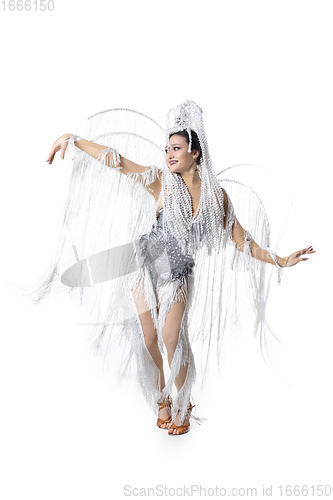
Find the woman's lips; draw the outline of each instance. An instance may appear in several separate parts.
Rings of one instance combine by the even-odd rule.
[[[170,161],[169,164],[172,165],[178,162],[174,160],[172,161]]]

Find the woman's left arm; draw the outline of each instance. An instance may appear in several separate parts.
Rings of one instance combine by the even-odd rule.
[[[302,255],[316,253],[311,246],[295,252],[286,257],[277,256],[277,262],[280,267],[291,267],[302,261],[308,260],[308,258],[301,258]],[[262,248],[261,248],[254,240],[250,241],[251,255],[254,258],[263,262],[269,263],[275,265],[276,263],[268,251]],[[233,223],[232,232],[232,239],[235,243],[238,250],[243,251],[247,235],[248,235],[247,231],[243,229],[237,219],[237,225]]]
[[[246,244],[250,244],[251,256],[256,259],[276,266],[276,264],[269,251],[262,248],[255,242],[250,234],[240,224],[236,217],[232,227],[232,240],[235,244],[237,249],[243,252]],[[281,267],[291,267],[302,261],[308,260],[308,258],[301,258],[302,255],[316,253],[311,246],[295,252],[286,257],[281,257],[277,256],[277,264]],[[227,214],[229,207],[228,196],[223,188],[224,202],[224,213]]]

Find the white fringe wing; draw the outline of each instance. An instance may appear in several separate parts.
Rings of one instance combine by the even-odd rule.
[[[266,307],[273,266],[250,257],[250,241],[253,239],[276,259],[276,253],[270,249],[270,227],[264,204],[250,186],[213,174],[208,150],[203,142],[203,164],[201,168],[202,194],[197,217],[192,219],[191,199],[179,175],[171,173],[165,163],[164,156],[166,133],[158,124],[145,115],[126,109],[113,109],[90,116],[88,140],[107,146],[99,161],[74,146],[75,136],[70,141],[65,155],[75,153],[59,244],[53,260],[40,285],[32,295],[36,303],[45,297],[51,289],[62,289],[67,279],[76,285],[68,287],[71,294],[80,293],[81,303],[88,289],[92,294],[95,329],[92,334],[94,351],[107,357],[110,343],[129,344],[130,348],[124,371],[129,367],[131,358],[135,356],[138,368],[138,379],[148,402],[156,408],[156,403],[162,394],[158,391],[159,373],[145,344],[141,326],[131,291],[136,287],[144,295],[147,307],[151,310],[158,336],[159,345],[163,353],[162,330],[166,316],[172,304],[179,300],[186,302],[178,344],[163,396],[171,394],[173,383],[181,366],[188,362],[188,376],[173,406],[173,419],[179,408],[184,419],[196,373],[190,342],[197,340],[206,344],[202,381],[207,371],[211,345],[217,341],[220,348],[225,334],[238,328],[244,291],[240,293],[239,276],[245,276],[246,293],[254,312],[253,333],[259,335],[262,354],[267,360],[266,335],[267,328]],[[165,210],[165,228],[172,232],[183,249],[192,252],[195,262],[192,274],[178,282],[168,280],[164,287],[153,283],[140,253],[139,236],[148,233],[156,222],[156,200],[146,189],[159,176],[163,185],[161,193]],[[147,168],[144,173],[123,175],[119,166],[119,154]],[[243,252],[239,251],[232,240],[232,228],[240,216],[246,232]],[[199,114],[197,124],[188,122],[187,126],[200,128],[200,137],[205,137]],[[224,215],[222,186],[228,197],[228,211]],[[112,156],[115,167],[109,167],[103,163],[107,154]],[[113,279],[93,281],[103,275],[106,267]],[[162,298],[159,315],[155,308]],[[276,265],[279,284],[281,269]]]

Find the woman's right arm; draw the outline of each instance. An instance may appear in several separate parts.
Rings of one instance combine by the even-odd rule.
[[[108,147],[81,138],[73,142],[78,149],[83,151],[97,160],[101,161],[106,165],[110,167],[123,167],[118,171],[126,175],[129,173],[144,173],[148,168],[140,165],[120,155],[120,163],[115,165],[113,155],[109,154],[103,154],[104,150],[108,149]],[[60,150],[60,155],[63,160],[70,137],[71,138],[73,134],[64,134],[56,140],[52,146],[50,153],[46,161],[52,165],[56,152]]]

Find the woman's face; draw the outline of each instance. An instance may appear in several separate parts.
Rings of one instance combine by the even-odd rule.
[[[194,159],[198,156],[198,152],[192,150],[190,154],[188,151],[188,144],[185,138],[181,135],[175,134],[170,137],[170,149],[167,145],[165,149],[166,155],[165,160],[171,172],[176,173],[194,172],[197,168],[196,160]]]

